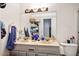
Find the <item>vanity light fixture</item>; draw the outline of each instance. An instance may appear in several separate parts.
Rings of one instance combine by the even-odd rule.
[[[2,8],[2,9],[6,7],[6,3],[0,3],[0,8]]]
[[[39,8],[37,12],[42,12],[41,8]]]
[[[46,8],[44,7],[41,8],[42,11],[46,11]]]
[[[33,13],[34,12],[32,8],[30,11],[30,13]]]
[[[36,12],[39,10],[37,8],[33,8],[33,11]]]
[[[26,9],[25,12],[26,13],[30,13],[30,9]]]
[[[48,11],[48,7],[41,7],[43,8],[39,8],[27,9],[26,8],[25,13],[31,13],[42,12]]]

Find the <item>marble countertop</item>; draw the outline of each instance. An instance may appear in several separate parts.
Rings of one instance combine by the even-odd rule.
[[[28,45],[36,45],[49,46],[59,46],[59,42],[58,44],[57,40],[53,39],[55,40],[52,39],[48,41],[40,41],[42,40],[38,41],[31,40],[31,38],[29,38],[26,40],[22,39],[16,40],[15,44],[19,44]]]

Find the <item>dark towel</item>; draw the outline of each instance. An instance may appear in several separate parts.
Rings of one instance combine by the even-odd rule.
[[[16,37],[16,28],[17,27],[13,26],[11,28],[11,33],[9,33],[7,44],[6,48],[9,50],[13,50],[14,48],[14,44]]]
[[[2,28],[1,31],[1,38],[2,40],[4,36],[5,38],[6,32],[5,28]]]

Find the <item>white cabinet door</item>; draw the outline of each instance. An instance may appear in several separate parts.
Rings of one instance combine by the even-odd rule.
[[[47,54],[47,56],[59,56],[59,54]]]
[[[18,56],[26,56],[28,54],[25,52],[19,51],[18,54]]]
[[[10,56],[26,56],[27,55],[25,51],[24,52],[22,51],[11,51],[10,54]]]
[[[27,51],[27,45],[17,44],[16,43],[14,50],[19,51]]]
[[[9,52],[9,55],[12,56],[18,56],[18,51],[13,51]]]
[[[35,53],[31,52],[29,52],[28,51],[27,56],[35,56]]]
[[[51,47],[52,46],[38,46],[38,53],[42,53],[51,54],[56,54],[54,55],[59,54],[60,54],[59,47],[55,46]]]
[[[47,54],[41,53],[36,54],[39,56],[47,56]]]

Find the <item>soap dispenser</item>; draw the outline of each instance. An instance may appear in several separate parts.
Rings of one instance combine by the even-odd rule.
[[[73,35],[72,38],[73,43],[75,43],[75,37]]]

